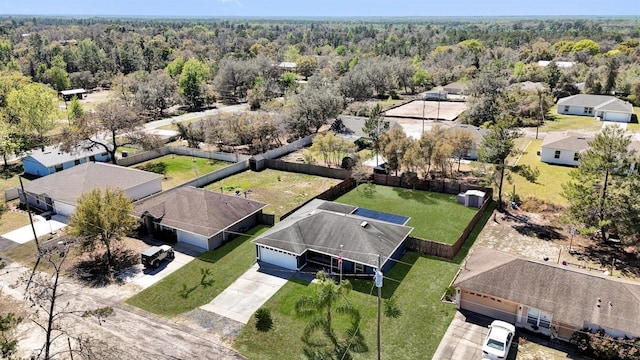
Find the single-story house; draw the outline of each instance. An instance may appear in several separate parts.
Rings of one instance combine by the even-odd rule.
[[[259,262],[275,265],[292,270],[299,270],[308,265],[315,268],[323,268],[331,272],[337,273],[341,270],[343,274],[354,276],[374,274],[380,258],[382,273],[387,271],[405,254],[405,240],[413,228],[401,224],[378,220],[374,218],[354,214],[359,208],[348,205],[314,199],[252,241],[256,246],[256,255]]]
[[[485,135],[488,133],[488,130],[483,128],[468,124],[456,124],[448,129],[448,131],[467,131],[473,135],[474,141],[473,147],[469,150],[466,156],[464,157],[465,159],[476,160],[478,159],[478,151]]]
[[[296,70],[297,64],[296,62],[282,62],[278,64],[277,67],[284,72],[292,72]]]
[[[227,195],[189,186],[185,186],[169,190],[136,202],[134,206],[134,215],[138,217],[147,231],[167,242],[176,242],[189,244],[207,250],[213,250],[261,222],[262,211],[266,204],[244,198],[240,196]]]
[[[640,310],[640,284],[615,278],[602,274],[571,269],[565,265],[559,265],[524,258],[489,248],[477,247],[470,254],[454,282],[456,307],[513,323],[518,327],[541,333],[556,338],[569,340],[575,331],[587,327],[595,331],[600,327],[615,337],[640,337],[640,329],[638,325]]]
[[[548,85],[545,83],[541,82],[523,81],[525,82],[520,82],[514,83],[508,86],[506,90],[514,91],[512,90],[520,89],[526,91],[542,91],[540,92],[548,91]]]
[[[79,147],[76,151],[70,153],[59,150],[58,145],[48,146],[43,149],[32,150],[30,154],[22,159],[24,173],[37,176],[44,176],[58,172],[86,162],[106,162],[111,160],[110,154],[101,148],[95,148],[88,150]]]
[[[22,203],[28,200],[29,205],[44,211],[49,211],[66,216],[70,216],[74,212],[79,198],[84,194],[96,188],[118,188],[122,190],[134,201],[161,191],[162,175],[136,169],[105,163],[88,162],[73,167],[65,171],[59,172],[24,183],[24,192],[19,189],[19,196]]]
[[[82,88],[77,88],[79,89],[63,90],[59,92],[62,96],[64,101],[69,101],[76,97],[80,100],[84,99],[88,91]]]
[[[456,82],[445,85],[442,89],[448,94],[459,95],[465,95],[468,87],[468,83],[462,82]]]
[[[557,113],[561,114],[585,116],[590,116],[602,121],[630,122],[633,114],[633,106],[631,103],[618,99],[613,96],[603,95],[577,94],[560,99],[557,103]]]
[[[542,147],[540,154],[540,160],[546,163],[563,165],[578,166],[579,158],[581,153],[589,148],[589,142],[593,140],[593,136],[578,133],[568,132],[549,132],[543,140]]]
[[[567,61],[555,61],[555,63],[559,69],[560,68],[565,69],[573,67],[576,63],[577,62]],[[547,67],[551,62],[552,61],[547,61],[541,60],[537,62],[537,65],[541,67]]]

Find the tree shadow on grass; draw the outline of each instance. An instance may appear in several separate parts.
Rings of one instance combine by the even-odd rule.
[[[438,199],[435,199],[431,196],[434,192],[422,190],[415,190],[402,188],[398,188],[394,187],[393,191],[398,195],[398,197],[404,200],[411,200],[416,201],[422,204],[436,204]]]
[[[239,236],[230,241],[226,243],[220,247],[214,250],[208,251],[198,256],[199,260],[211,263],[214,263],[218,261],[223,258],[245,242],[251,240],[256,233],[267,225],[259,225],[245,232],[245,235]]]
[[[382,290],[382,297],[386,299],[391,298],[411,269],[416,262],[422,255],[412,252],[408,252],[400,261],[395,264],[387,274],[385,274]],[[377,295],[377,289],[372,278],[370,279],[349,279],[352,285],[354,291],[366,294]]]
[[[96,287],[102,287],[114,283],[119,283],[123,281],[122,277],[117,276],[119,272],[124,271],[135,265],[139,264],[140,260],[138,253],[130,249],[121,249],[117,248],[112,250],[113,269],[109,270],[106,252],[94,252],[87,258],[78,262],[72,267],[71,272],[72,276],[89,286]]]

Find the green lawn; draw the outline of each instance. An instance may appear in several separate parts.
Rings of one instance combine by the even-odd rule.
[[[374,186],[372,191],[367,190],[373,185],[360,185],[359,187],[340,197],[335,201],[364,208],[412,217],[407,225],[415,228],[411,235],[420,238],[447,243],[454,243],[478,210],[457,203],[457,196],[454,195],[384,186]]]
[[[403,315],[396,319],[389,319],[382,316],[381,328],[382,359],[431,359],[455,313],[454,305],[440,302],[440,298],[457,272],[461,262],[491,214],[492,206],[476,227],[454,261],[448,261],[411,252],[404,256],[401,263],[396,264],[385,277],[382,294],[383,298],[395,296]],[[290,281],[263,306],[270,309],[273,321],[273,328],[268,332],[258,332],[255,328],[255,321],[253,317],[235,340],[233,347],[251,360],[272,359],[301,359],[303,346],[300,336],[306,324],[306,320],[295,316],[294,307],[297,300],[303,295],[311,295],[314,287],[307,282],[295,278]],[[376,359],[376,324],[377,304],[376,291],[371,280],[353,281],[354,289],[346,298],[358,308],[362,317],[361,329],[369,349],[367,353],[355,355],[355,359]],[[338,315],[334,315],[334,321],[338,322],[337,327],[343,326]]]
[[[549,131],[576,131],[583,130],[588,131],[599,130],[603,126],[601,122],[590,116],[581,116],[558,114],[557,111],[557,105],[554,105],[548,112],[549,115],[539,130],[544,132]]]
[[[228,162],[180,155],[170,154],[151,160],[133,165],[134,168],[140,169],[146,166],[162,163],[166,165],[165,177],[162,181],[162,189],[166,190],[187,181],[214,171],[229,165]]]
[[[268,204],[263,213],[276,214],[276,221],[284,214],[340,182],[340,180],[311,175],[287,172],[269,169],[258,172],[246,171],[207,185],[205,188],[214,191],[222,191],[226,193],[234,193],[239,190],[244,196],[244,191],[251,191],[246,194],[247,198]]]
[[[255,246],[251,242],[252,237],[266,231],[267,226],[258,226],[247,233],[252,236],[241,236],[215,250],[207,252],[187,264],[177,271],[171,274],[159,282],[137,294],[125,302],[129,304],[154,313],[167,316],[174,316],[194,309],[211,301],[241,275],[255,263]],[[210,271],[203,281],[202,271]]]
[[[566,166],[548,164],[540,161],[537,151],[541,150],[542,140],[529,139],[528,146],[524,149],[524,153],[520,158],[518,164],[522,165],[525,164],[539,169],[540,173],[535,184],[528,181],[523,177],[517,174],[512,173],[512,184],[505,183],[503,191],[509,194],[513,192],[513,187],[515,184],[515,191],[522,199],[531,196],[557,204],[566,206],[567,202],[561,195],[562,190],[562,184],[570,181],[569,172],[575,168]]]

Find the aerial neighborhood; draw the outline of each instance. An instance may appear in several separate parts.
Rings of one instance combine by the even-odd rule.
[[[215,18],[199,18],[19,16],[0,15],[0,107],[3,201],[0,211],[0,357],[12,359],[553,359],[640,359],[640,206],[638,201],[640,145],[640,34],[635,17],[393,18]]]

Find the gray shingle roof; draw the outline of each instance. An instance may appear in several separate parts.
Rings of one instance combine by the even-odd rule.
[[[571,132],[549,132],[545,137],[542,144],[542,148],[547,148],[559,150],[568,150],[578,152],[584,151],[589,148],[589,142],[593,140],[593,136],[589,135]]]
[[[455,281],[455,285],[471,290],[495,296],[553,313],[554,320],[580,327],[586,322],[596,324],[603,327],[619,330],[631,335],[640,336],[640,327],[638,327],[638,314],[640,314],[640,284],[629,282],[598,274],[582,272],[563,266],[521,258],[514,255],[487,248],[479,247],[474,249]],[[601,298],[600,307],[596,306],[598,298]]]
[[[308,212],[303,208],[284,220],[253,240],[254,244],[262,245],[294,254],[300,255],[309,250],[334,256],[340,255],[340,245],[342,245],[342,255],[344,259],[373,267],[377,267],[377,255],[379,254],[383,260],[383,265],[394,252],[398,248],[413,229],[409,227],[375,220],[348,214],[318,209]],[[365,221],[367,226],[362,226]]]
[[[49,146],[45,147],[43,152],[41,149],[34,150],[25,158],[29,157],[48,168],[57,165],[94,155],[98,155],[106,151],[102,148],[94,148],[90,150],[79,148],[75,151],[70,153],[60,151],[57,145],[55,146]]]
[[[64,171],[54,173],[45,177],[39,178],[24,184],[25,191],[35,194],[46,194],[52,199],[69,204],[75,205],[79,197],[83,194],[90,191],[95,188],[105,188],[107,187],[118,188],[124,191],[138,185],[152,181],[156,179],[161,179],[161,175],[136,169],[129,168],[111,164],[89,162],[75,166]]]
[[[447,129],[451,131],[460,130],[464,130],[468,131],[473,135],[474,141],[474,148],[478,149],[484,137],[489,131],[489,130],[472,125],[466,124],[457,124]]]
[[[237,196],[227,195],[189,186],[185,186],[164,192],[152,197],[138,201],[134,207],[134,213],[137,217],[147,213],[160,220],[161,225],[209,237],[247,217],[254,214],[264,208],[266,204]]]
[[[558,106],[580,106],[596,108],[599,110],[604,110],[620,112],[633,113],[633,108],[632,104],[608,95],[577,94],[567,97],[561,99],[557,101]]]

